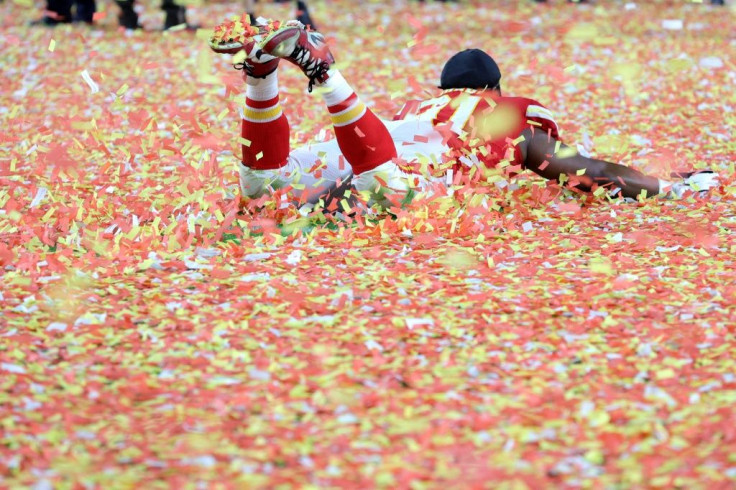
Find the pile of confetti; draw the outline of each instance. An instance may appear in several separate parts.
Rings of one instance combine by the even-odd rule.
[[[251,39],[255,35],[259,33],[258,28],[251,25],[247,14],[243,14],[235,20],[228,20],[216,26],[213,30],[213,35],[209,42],[216,44],[219,43],[227,43],[232,42],[245,43]]]
[[[229,484],[241,487],[474,488],[595,487],[727,488],[736,481],[736,181],[735,9],[674,2],[601,2],[596,6],[514,1],[459,3],[313,1],[311,13],[333,48],[342,72],[376,113],[389,119],[405,100],[433,95],[444,59],[461,48],[480,47],[495,55],[504,73],[504,92],[536,98],[555,113],[565,140],[597,155],[665,176],[672,170],[713,168],[722,174],[722,186],[710,195],[675,201],[614,202],[561,190],[531,175],[509,183],[499,174],[480,186],[457,186],[452,196],[420,198],[384,219],[349,216],[347,200],[335,215],[305,216],[274,199],[263,199],[261,211],[239,213],[236,169],[243,82],[226,57],[213,55],[206,46],[216,24],[241,15],[237,2],[200,4],[190,9],[190,18],[209,29],[161,33],[158,4],[143,2],[145,31],[120,32],[114,10],[98,12],[96,26],[27,27],[35,13],[22,1],[3,3],[0,168],[0,486],[108,488]],[[325,108],[296,67],[281,65],[282,103],[292,126],[292,145],[333,137]],[[286,18],[288,6],[260,2],[261,15]]]

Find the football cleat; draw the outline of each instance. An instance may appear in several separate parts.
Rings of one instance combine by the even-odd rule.
[[[401,170],[396,163],[391,161],[380,165],[373,169],[361,173],[353,177],[353,185],[358,192],[367,196],[369,205],[377,204],[384,209],[388,209],[404,200],[411,192],[413,176],[408,175]],[[418,182],[413,182],[417,187]]]
[[[280,59],[266,54],[255,44],[250,52],[249,51],[244,61],[240,63],[236,63],[232,66],[236,69],[243,70],[249,77],[256,78],[265,78],[277,69]]]
[[[323,35],[315,31],[308,31],[300,21],[289,21],[281,27],[270,33],[261,43],[261,47],[266,54],[285,59],[298,66],[309,79],[308,89],[310,93],[315,83],[323,83],[329,78],[328,71],[335,62]]]
[[[214,34],[209,41],[210,48],[217,53],[234,55],[241,51],[245,53],[245,60],[232,66],[236,69],[243,70],[249,76],[255,78],[264,78],[276,70],[280,59],[264,53],[258,43],[272,30],[277,29],[272,24],[255,26],[250,24],[249,16],[245,14],[240,19],[233,21],[226,21],[216,27]]]

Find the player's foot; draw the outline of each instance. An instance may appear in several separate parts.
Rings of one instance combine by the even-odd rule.
[[[257,198],[262,196],[286,185],[287,181],[283,179],[283,175],[279,169],[273,170],[260,170],[247,167],[241,163],[239,166],[241,197],[249,199]]]
[[[699,172],[695,172],[675,173],[671,176],[682,178],[681,182],[674,183],[671,188],[671,193],[680,199],[685,194],[689,192],[700,193],[706,192],[718,186],[720,183],[718,174],[712,171],[703,171]]]
[[[271,31],[278,28],[271,25],[251,25],[248,13],[240,19],[235,21],[226,21],[216,27],[213,37],[209,41],[209,45],[212,50],[221,54],[235,54],[244,50],[245,56],[244,61],[233,65],[237,69],[244,70],[248,76],[255,78],[264,78],[277,69],[280,58],[265,54],[258,43]]]
[[[31,26],[37,26],[54,27],[57,25],[70,23],[71,21],[61,16],[44,15],[42,18],[34,20],[28,23]]]
[[[406,174],[393,162],[387,162],[371,170],[366,171],[353,177],[353,185],[357,191],[368,196],[369,204],[377,204],[384,209],[400,204],[407,197],[411,191],[412,187],[410,183],[412,176]]]
[[[261,43],[261,47],[266,54],[285,59],[298,66],[309,79],[308,89],[310,93],[315,83],[323,83],[329,78],[328,71],[335,62],[323,35],[317,32],[307,30],[303,24],[297,21],[291,21],[269,34]]]

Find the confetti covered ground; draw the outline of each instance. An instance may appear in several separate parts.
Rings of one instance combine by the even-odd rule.
[[[0,487],[116,488],[215,485],[246,487],[542,488],[551,486],[607,488],[733,488],[736,484],[736,180],[734,176],[736,115],[736,15],[732,7],[650,2],[630,11],[622,1],[591,7],[506,1],[456,5],[379,2],[315,1],[312,13],[330,39],[340,67],[377,114],[389,118],[405,100],[433,92],[444,59],[461,48],[480,46],[499,59],[507,93],[535,97],[555,112],[565,141],[578,142],[596,154],[664,176],[671,170],[711,167],[722,173],[723,185],[706,198],[619,203],[563,192],[533,177],[519,179],[517,189],[491,175],[491,185],[457,188],[453,198],[421,198],[386,220],[305,217],[266,200],[259,215],[238,214],[235,164],[238,153],[240,75],[206,50],[206,32],[158,33],[163,15],[152,2],[140,17],[148,32],[119,33],[113,8],[102,4],[97,27],[28,28],[35,11],[7,0],[2,5],[2,87],[0,101]],[[294,147],[316,136],[330,137],[327,114],[296,68],[283,66],[280,79]],[[239,13],[237,4],[213,3],[190,9],[191,19],[210,28],[227,16]],[[261,14],[285,18],[289,7],[267,3]]]

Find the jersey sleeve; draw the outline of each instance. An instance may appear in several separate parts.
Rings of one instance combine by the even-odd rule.
[[[491,98],[483,97],[474,106],[470,116],[465,122],[465,131],[461,138],[465,147],[475,155],[475,159],[489,167],[494,167],[503,161],[510,162],[512,166],[523,166],[523,157],[520,144],[524,139],[520,136],[524,130],[531,128],[559,140],[559,129],[551,111],[536,100],[518,97],[497,97]]]
[[[558,126],[551,111],[535,100],[529,99],[525,114],[527,126],[532,128],[536,131],[539,130],[558,140],[560,139]]]
[[[480,164],[493,168],[503,161],[510,163],[512,167],[520,167],[524,164],[520,144],[524,139],[520,136],[524,130],[532,128],[559,140],[559,130],[551,111],[535,100],[521,97],[507,97],[494,94],[474,91],[446,91],[440,96],[424,101],[409,101],[394,118],[404,120],[416,119],[430,121],[434,127],[443,137],[443,144],[447,145],[449,151],[443,156],[466,167]]]

